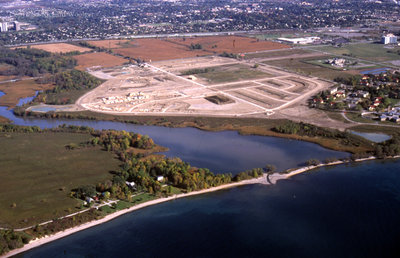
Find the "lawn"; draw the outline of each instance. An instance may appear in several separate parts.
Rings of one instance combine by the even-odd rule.
[[[400,126],[396,127],[398,128],[394,127],[396,124],[394,123],[390,123],[394,126],[392,127],[382,126],[360,125],[358,125],[350,128],[350,130],[359,131],[357,132],[376,133],[383,133],[391,135],[399,134],[400,132]]]
[[[396,47],[392,49],[385,48],[385,45],[381,44],[370,44],[364,43],[362,44],[354,44],[346,45],[342,47],[315,47],[316,51],[317,50],[328,52],[337,55],[349,55],[370,61],[381,62],[396,60],[400,60],[400,55],[393,53],[388,53],[388,50],[400,50],[400,47]]]
[[[71,150],[66,149],[65,145],[72,143],[79,143],[87,141],[91,137],[89,134],[57,133],[46,132],[25,134],[19,133],[0,133],[0,140],[0,226],[22,227],[53,219],[77,210],[80,205],[78,201],[69,197],[71,189],[83,185],[97,183],[112,177],[110,172],[118,170],[120,162],[111,153],[101,150],[97,147],[90,147]]]
[[[208,82],[213,84],[214,83],[219,83],[232,82],[236,81],[254,79],[267,78],[272,76],[272,75],[261,71],[254,68],[250,68],[249,66],[241,65],[225,65],[223,66],[215,67],[206,73],[202,73],[194,75],[204,79]]]

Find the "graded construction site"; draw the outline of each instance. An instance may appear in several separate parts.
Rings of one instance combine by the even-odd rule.
[[[265,64],[249,60],[240,60],[215,56],[207,56],[161,61],[149,63],[97,70],[91,73],[108,81],[81,97],[75,104],[82,109],[113,114],[152,115],[176,115],[237,116],[265,117],[283,109],[304,103],[312,95],[332,85],[330,83],[314,78],[299,75]]]

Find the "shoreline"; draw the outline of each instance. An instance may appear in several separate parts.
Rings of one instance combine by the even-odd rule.
[[[324,163],[317,165],[298,168],[286,174],[277,172],[273,174],[264,174],[260,177],[227,184],[222,185],[215,187],[171,196],[157,199],[142,203],[123,210],[117,211],[100,219],[85,223],[56,233],[52,235],[37,239],[31,240],[31,242],[18,249],[14,249],[0,257],[10,257],[51,242],[68,236],[83,230],[105,223],[125,214],[144,208],[182,198],[204,194],[245,185],[252,185],[256,184],[273,185],[279,180],[288,179],[294,176],[322,167],[335,166],[355,162],[359,162],[376,160],[379,159],[373,156],[367,158],[357,159],[353,161],[345,160],[346,161],[340,160],[328,163]],[[392,159],[400,158],[400,156],[389,157]]]
[[[205,189],[184,194],[173,195],[173,196],[161,198],[142,203],[123,210],[117,211],[104,217],[100,219],[85,223],[56,233],[52,235],[37,239],[32,240],[27,244],[20,248],[12,250],[0,257],[10,257],[51,242],[73,234],[86,229],[105,223],[125,214],[147,207],[174,200],[191,196],[199,195],[213,192],[225,189],[232,188],[244,185],[261,184],[269,185],[266,179],[265,173],[262,177],[251,179],[245,180],[238,182],[226,184],[211,188]]]
[[[248,117],[222,116],[218,117],[210,115],[205,116],[184,114],[182,115],[172,115],[166,116],[171,120],[161,120],[166,118],[158,115],[139,115],[135,116],[123,114],[113,117],[105,113],[98,113],[88,110],[83,111],[60,111],[53,113],[58,115],[54,118],[45,117],[48,113],[35,112],[31,111],[27,114],[19,114],[14,113],[14,116],[22,118],[26,117],[44,119],[48,119],[85,120],[103,122],[115,122],[145,126],[155,126],[171,128],[193,128],[207,132],[211,132],[234,131],[241,135],[245,136],[249,135],[271,137],[308,142],[315,144],[327,149],[344,152],[351,153],[365,152],[365,150],[354,151],[354,147],[334,144],[338,139],[329,139],[318,137],[303,136],[296,134],[286,134],[275,132],[271,128],[290,120],[282,118],[273,119],[257,117]],[[222,123],[214,126],[214,120],[219,118],[231,121],[230,125]],[[258,125],[262,121],[263,123],[268,122],[268,126]],[[255,121],[256,126],[251,125],[250,121]],[[199,123],[197,119],[206,120]],[[349,128],[343,128],[344,131]],[[150,119],[145,121],[144,119]]]

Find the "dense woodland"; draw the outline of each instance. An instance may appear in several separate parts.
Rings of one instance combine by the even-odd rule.
[[[17,248],[23,247],[23,245],[29,243],[30,239],[31,241],[31,236],[23,232],[15,232],[11,230],[0,230],[0,255]]]
[[[282,125],[274,127],[273,130],[279,133],[288,134],[294,134],[302,136],[317,137],[321,137],[334,139],[338,139],[342,144],[346,145],[350,145],[359,146],[362,144],[368,143],[368,141],[354,135],[346,132],[342,132],[338,130],[328,128],[324,128],[302,122],[298,123],[290,121]]]
[[[35,98],[34,102],[42,102],[48,104],[71,104],[74,100],[67,94],[58,95],[62,93],[81,91],[89,90],[94,88],[101,84],[103,81],[89,74],[89,73],[76,70],[69,70],[67,71],[61,72],[51,76],[48,76],[35,80],[39,83],[44,84],[53,84],[54,88],[44,92],[40,92],[36,98]]]
[[[3,63],[10,65],[13,68],[4,70],[0,70],[0,75],[4,75],[27,76],[36,77],[48,73],[54,74],[59,72],[65,69],[70,69],[76,66],[76,60],[71,57],[67,56],[57,55],[41,50],[32,48],[20,48],[13,50],[5,48],[0,48],[0,64]]]

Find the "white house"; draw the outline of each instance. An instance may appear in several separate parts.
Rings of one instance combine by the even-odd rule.
[[[136,188],[135,183],[136,182],[131,182],[127,181],[125,182],[128,187],[132,189]]]

